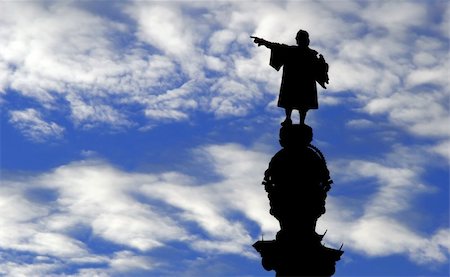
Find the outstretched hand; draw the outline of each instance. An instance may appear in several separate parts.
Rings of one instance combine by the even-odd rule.
[[[262,45],[266,45],[265,44],[266,41],[263,39],[258,37],[252,36],[249,37],[253,39],[254,39],[254,44],[255,42],[258,46],[258,47]]]

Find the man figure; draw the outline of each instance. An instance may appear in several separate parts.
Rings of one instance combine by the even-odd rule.
[[[286,119],[281,125],[292,124],[291,115],[293,109],[297,109],[300,114],[300,124],[304,124],[307,111],[310,109],[318,109],[316,80],[326,90],[325,83],[328,83],[328,65],[321,54],[317,57],[318,52],[309,48],[309,35],[305,30],[300,30],[296,35],[297,46],[290,46],[283,44],[270,42],[258,37],[251,37],[258,46],[264,45],[271,50],[270,65],[278,71],[283,66],[283,73],[278,102],[278,106],[284,108],[286,113]]]

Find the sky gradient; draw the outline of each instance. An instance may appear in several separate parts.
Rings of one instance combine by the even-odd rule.
[[[281,74],[269,66],[269,49],[256,47],[248,36],[255,35],[271,41],[294,44],[296,31],[303,29],[309,31],[312,48],[323,54],[330,66],[328,90],[319,89],[319,109],[309,112],[305,122],[314,128],[314,143],[325,154],[334,184],[327,198],[327,213],[319,219],[318,232],[328,231],[324,240],[326,246],[339,247],[343,242],[345,252],[334,276],[448,276],[450,244],[449,216],[450,96],[448,87],[450,18],[448,1],[172,1],[164,3],[159,1],[1,1],[0,6],[0,104],[1,108],[0,275],[13,276],[231,276],[274,276],[262,269],[259,256],[251,246],[258,238],[273,239],[279,228],[277,221],[269,215],[269,203],[261,182],[271,157],[279,150],[278,133],[285,112],[276,106]]]

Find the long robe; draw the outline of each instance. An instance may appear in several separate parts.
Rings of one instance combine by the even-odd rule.
[[[272,44],[271,51],[270,65],[278,71],[283,65],[283,72],[278,103],[278,107],[293,109],[318,109],[317,90],[316,82],[317,76],[317,70],[320,65],[319,59],[317,56],[318,52],[309,48],[301,48],[297,46],[290,46],[282,44]]]

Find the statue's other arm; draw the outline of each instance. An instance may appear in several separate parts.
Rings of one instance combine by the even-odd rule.
[[[317,63],[316,67],[317,77],[316,81],[325,89],[326,89],[326,85],[324,85],[329,83],[329,79],[328,74],[329,67],[324,58],[323,55],[320,54],[318,60],[317,58]]]

